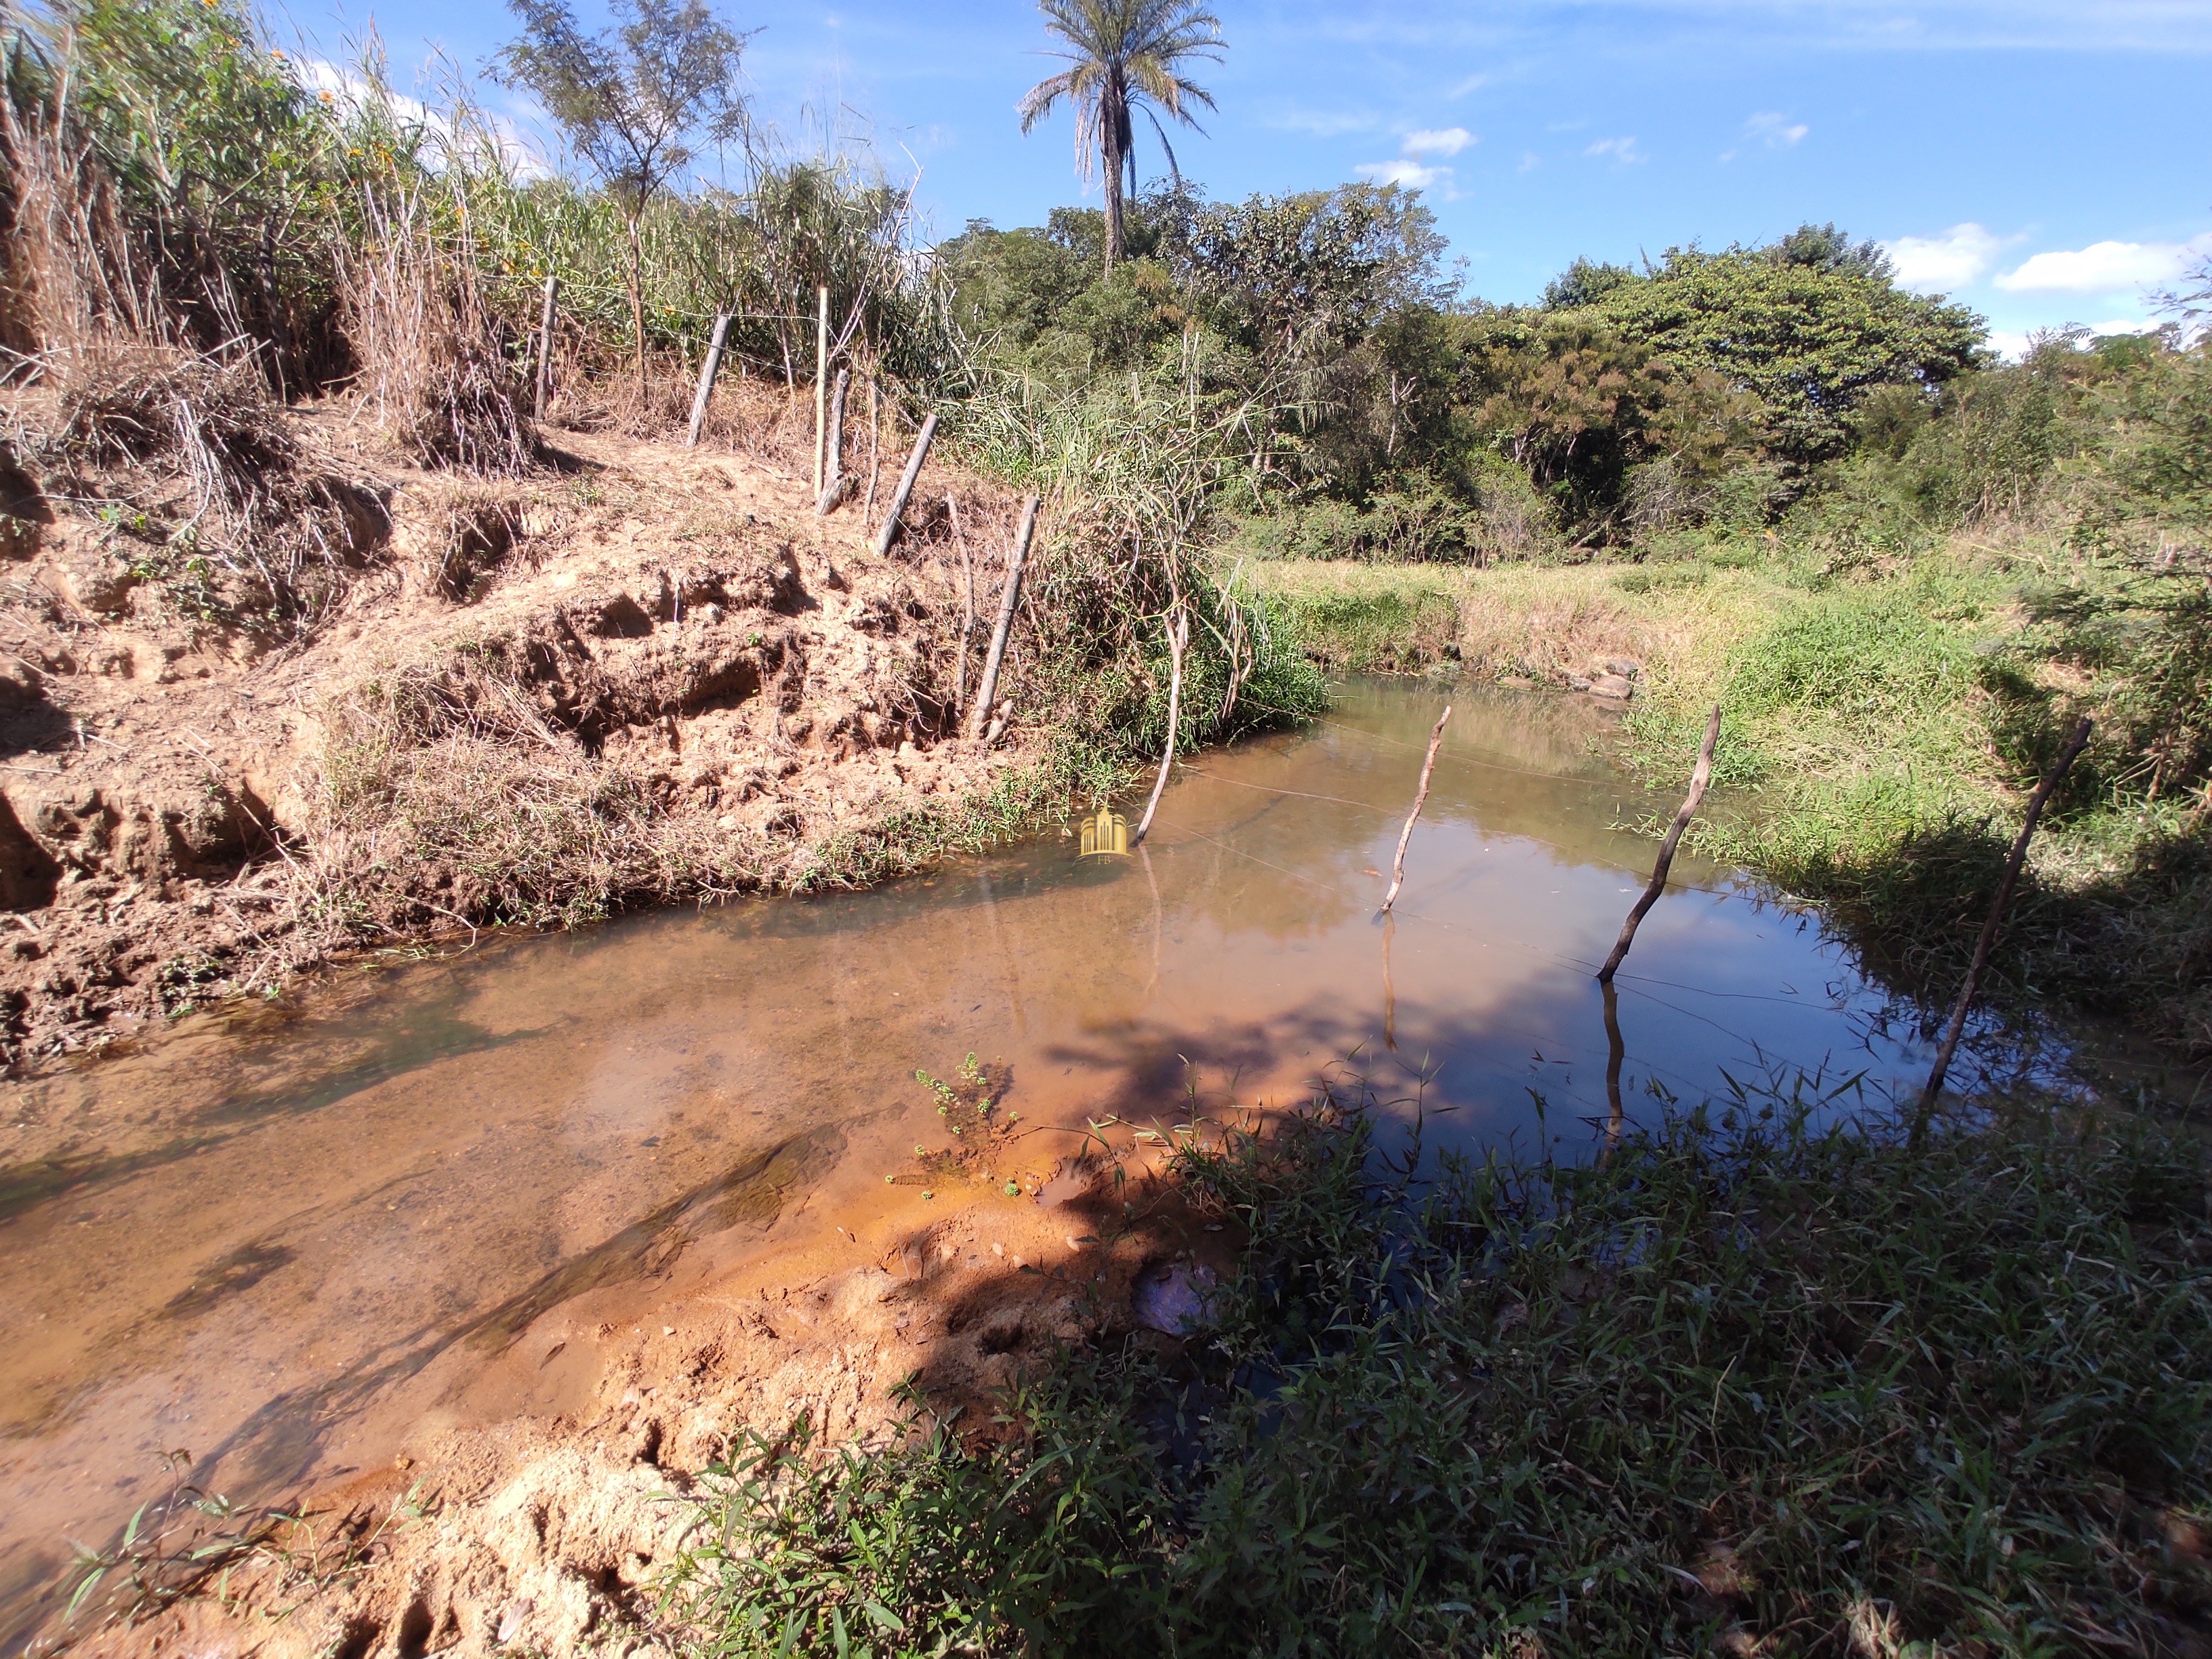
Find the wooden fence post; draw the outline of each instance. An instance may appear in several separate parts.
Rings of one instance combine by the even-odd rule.
[[[558,285],[558,276],[550,274],[545,277],[540,329],[538,334],[532,419],[540,423],[545,421],[551,388],[551,356]]]
[[[868,417],[870,431],[869,473],[863,513],[864,530],[872,520],[878,477],[881,440],[878,384],[872,370],[868,380]]]
[[[970,736],[976,734],[991,709],[1010,629],[1018,601],[1020,585],[1041,501],[1035,495],[1027,498],[1010,563],[1009,572],[977,696],[970,708],[966,723]],[[902,505],[905,492],[902,487],[898,501]]]
[[[818,287],[817,358],[815,382],[815,426],[813,489],[818,498],[824,487],[826,428],[827,363],[829,343],[829,290],[826,284]]]
[[[1649,885],[1626,917],[1613,951],[1596,976],[1601,983],[1609,984],[1628,952],[1641,921],[1662,893],[1673,857],[1710,783],[1722,718],[1722,707],[1717,703],[1712,711],[1687,795],[1663,840]]]
[[[698,442],[725,349],[728,330],[732,319],[730,313],[719,313],[702,367],[690,417],[687,447],[696,447]]]
[[[964,586],[963,610],[956,670],[954,712],[964,715],[966,709],[966,657],[975,620],[975,594],[973,563],[964,532],[960,523],[956,498],[948,492],[945,500],[961,556]]]
[[[902,516],[926,459],[938,423],[938,414],[933,410],[925,420],[904,471],[896,489],[874,549],[878,557],[886,556],[898,532]],[[1034,520],[1034,504],[1024,523]]]
[[[825,482],[817,499],[817,516],[826,516],[837,507],[843,493],[842,441],[845,402],[849,379],[848,371],[842,367],[837,374],[830,410],[824,470]]]

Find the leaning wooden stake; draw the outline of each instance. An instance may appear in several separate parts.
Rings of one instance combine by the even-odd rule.
[[[984,718],[991,710],[1008,636],[1018,601],[1021,581],[1040,504],[1039,497],[1032,496],[1026,499],[983,673],[966,722],[969,736],[977,735]],[[895,523],[897,507],[904,502],[905,485],[893,507]],[[929,428],[925,428],[923,441],[927,442]]]
[[[1631,947],[1641,921],[1662,893],[1672,860],[1688,826],[1709,786],[1722,718],[1722,708],[1717,703],[1712,710],[1688,793],[1662,842],[1648,888],[1629,913],[1611,954],[1595,977],[1601,982],[1609,984]]]
[[[545,279],[536,370],[533,411],[533,419],[541,423],[545,420],[551,390],[551,358],[553,331],[559,283],[556,276],[549,275]]]
[[[1402,884],[1404,862],[1411,834],[1425,804],[1444,728],[1453,709],[1448,704],[1434,726],[1419,777],[1416,796],[1397,846],[1392,880],[1381,909],[1385,915],[1389,914]]]
[[[1184,652],[1188,638],[1188,613],[1179,609],[1166,629],[1170,651],[1171,670],[1167,736],[1160,769],[1141,821],[1129,841],[1133,849],[1140,845],[1148,831],[1168,779],[1175,757],[1179,727],[1179,707]]]
[[[2003,869],[1996,893],[1980,933],[1967,975],[1954,1008],[1916,1115],[1910,1141],[1917,1146],[1923,1138],[1961,1036],[1969,1009],[1977,992],[2043,808],[2089,739],[2093,722],[2087,716],[2080,720],[2053,766],[2039,784],[2026,809],[2024,819]]]
[[[812,489],[818,498],[824,487],[827,400],[828,389],[827,368],[829,344],[829,289],[825,284],[818,288],[817,356],[815,383],[815,422]]]
[[[844,407],[848,382],[848,371],[842,368],[837,374],[830,411],[825,467],[825,483],[817,500],[817,516],[825,516],[836,508],[843,495],[845,481],[842,471],[842,441]]]
[[[905,469],[896,489],[877,540],[875,550],[878,557],[886,556],[899,531],[902,516],[926,459],[937,426],[938,416],[933,410],[925,420]]]
[[[863,511],[863,530],[872,522],[878,477],[881,439],[878,385],[872,373],[868,381],[868,417],[870,430],[869,475]]]
[[[964,586],[963,610],[956,668],[956,684],[953,707],[955,714],[964,714],[966,704],[965,690],[966,658],[975,620],[974,568],[971,556],[960,521],[955,496],[949,492],[945,499],[961,556]]]
[[[690,414],[686,447],[696,447],[699,440],[726,346],[727,334],[732,319],[729,313],[720,313],[717,317],[702,370]]]

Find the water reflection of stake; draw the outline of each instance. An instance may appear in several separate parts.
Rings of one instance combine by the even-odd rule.
[[[1625,1054],[1625,1046],[1618,1017],[1618,992],[1611,978],[1601,981],[1603,1015],[1607,1039],[1607,1062],[1606,1082],[1608,1103],[1608,1117],[1606,1135],[1607,1153],[1618,1146],[1624,1126],[1624,1112],[1620,1083]]]
[[[1096,815],[1082,821],[1079,858],[1106,855],[1127,856],[1130,851],[1127,827],[1123,817],[1102,804]]]
[[[1385,1007],[1385,1036],[1387,1047],[1395,1053],[1397,1048],[1395,1034],[1395,1000],[1391,955],[1395,933],[1395,915],[1386,910],[1384,919],[1382,959]]]

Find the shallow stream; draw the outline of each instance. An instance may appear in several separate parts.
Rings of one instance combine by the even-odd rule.
[[[0,1639],[12,1651],[73,1537],[100,1541],[163,1484],[159,1454],[188,1448],[203,1486],[258,1502],[384,1457],[410,1426],[558,1405],[559,1366],[520,1389],[483,1381],[500,1352],[540,1315],[582,1292],[691,1281],[915,1194],[883,1184],[939,1126],[916,1067],[949,1077],[968,1052],[1006,1065],[1043,1170],[1086,1120],[1151,1121],[1305,1100],[1322,1074],[1374,1093],[1432,1146],[1584,1153],[1616,1113],[1632,1121],[1770,1078],[1903,1091],[1926,1070],[1919,1012],[1867,978],[1816,914],[1777,903],[1753,882],[1685,856],[1622,974],[1612,1021],[1592,975],[1649,869],[1654,842],[1629,828],[1673,811],[1609,761],[1613,714],[1583,700],[1460,691],[1393,923],[1375,917],[1440,693],[1425,685],[1355,683],[1324,722],[1204,755],[1176,777],[1139,856],[1079,860],[1073,836],[1042,837],[878,891],[642,915],[579,935],[491,939],[449,957],[342,975],[294,1007],[196,1024],[144,1048],[10,1086],[0,1139]]]

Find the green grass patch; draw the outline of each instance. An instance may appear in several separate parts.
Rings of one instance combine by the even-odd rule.
[[[1390,585],[1367,590],[1291,589],[1281,594],[1279,603],[1310,658],[1334,674],[1413,672],[1446,660],[1457,653],[1458,612],[1451,595],[1436,588]]]

